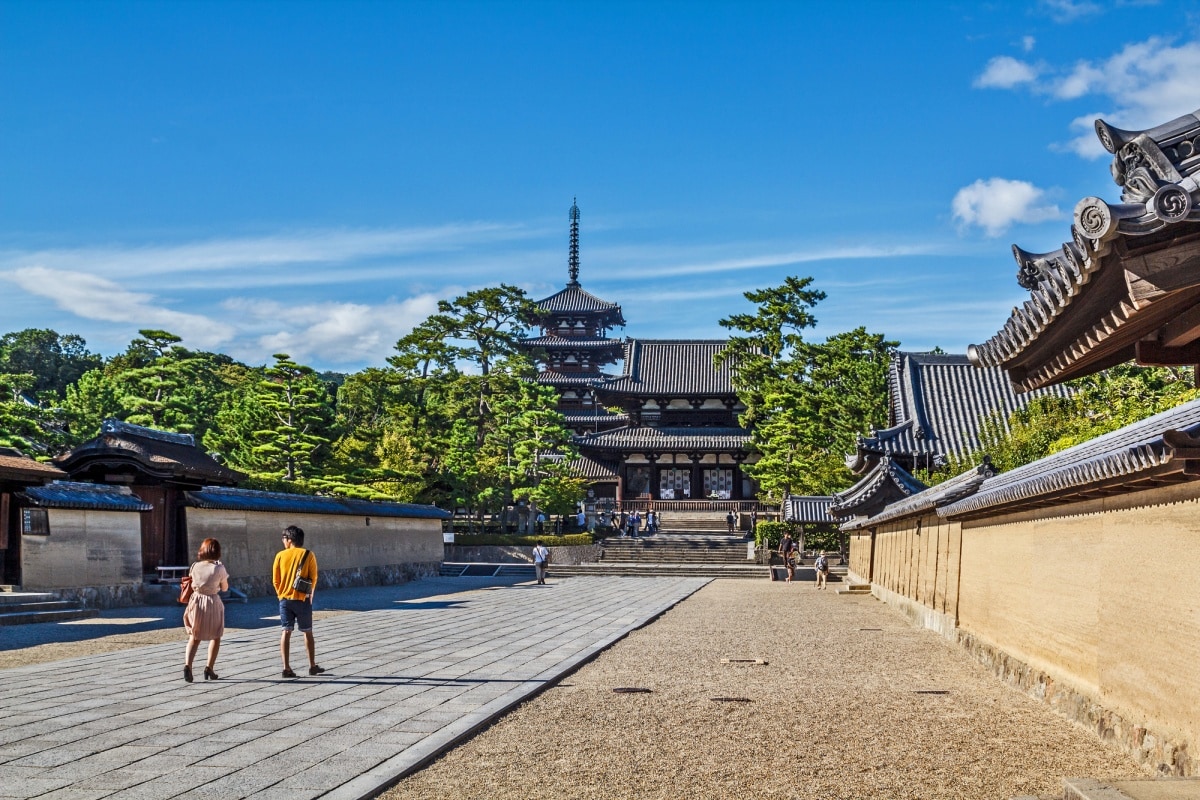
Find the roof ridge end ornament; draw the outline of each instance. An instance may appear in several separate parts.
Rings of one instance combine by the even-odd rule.
[[[580,211],[577,205],[577,198],[573,197],[573,204],[569,211],[570,225],[569,252],[569,261],[568,265],[569,279],[567,286],[573,288],[578,288],[580,284],[578,280],[580,264],[579,257],[579,225]]]

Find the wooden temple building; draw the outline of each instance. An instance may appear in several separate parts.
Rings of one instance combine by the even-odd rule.
[[[850,536],[849,581],[869,585],[874,596],[962,647],[995,674],[1123,749],[1160,776],[1200,776],[1200,672],[1200,620],[1191,588],[1200,571],[1200,402],[1195,400],[1015,469],[998,473],[984,462],[931,488],[913,480],[901,450],[921,453],[912,445],[886,450],[908,434],[865,437],[858,456],[877,458],[860,484],[835,497],[831,509]],[[1034,392],[1132,360],[1144,365],[1200,365],[1200,110],[1148,130],[1127,132],[1097,120],[1096,135],[1113,156],[1111,172],[1121,191],[1121,203],[1087,197],[1076,205],[1070,240],[1050,253],[1034,254],[1015,247],[1019,283],[1030,295],[996,334],[967,352],[981,373],[1003,371],[1016,393]]]
[[[608,338],[613,328],[626,325],[620,306],[588,294],[579,283],[579,208],[571,206],[568,281],[564,289],[536,303],[541,312],[541,336],[525,340],[525,346],[540,367],[539,382],[554,387],[560,395],[559,409],[574,432],[581,456],[575,467],[589,482],[598,504],[621,510],[654,508],[659,511],[749,511],[757,508],[756,487],[741,467],[755,458],[747,448],[750,433],[738,425],[738,415],[743,409],[733,388],[729,363],[715,368],[713,357],[725,347],[725,340],[661,340]]]

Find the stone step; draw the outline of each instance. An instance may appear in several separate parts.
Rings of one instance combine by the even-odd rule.
[[[93,618],[99,616],[99,611],[95,609],[85,609],[77,607],[60,610],[48,610],[9,612],[0,613],[0,626],[41,623],[48,622],[62,622]]]
[[[10,605],[16,605],[31,602],[46,602],[59,600],[58,595],[51,593],[39,592],[6,591],[0,593],[0,608],[4,608]]]

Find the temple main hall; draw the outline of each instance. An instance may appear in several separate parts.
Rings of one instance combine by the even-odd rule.
[[[725,340],[610,339],[612,330],[626,326],[621,307],[585,291],[580,284],[579,207],[571,205],[568,280],[564,289],[537,302],[541,317],[541,335],[524,340],[524,346],[539,367],[538,381],[558,391],[559,409],[574,432],[580,455],[575,471],[586,479],[599,506],[617,510],[698,511],[757,511],[756,484],[742,468],[757,459],[748,446],[750,434],[737,423],[744,408],[734,392],[729,362],[715,368],[713,357],[727,345]]]

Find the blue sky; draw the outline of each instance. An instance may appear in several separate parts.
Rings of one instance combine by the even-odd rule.
[[[1090,126],[1097,116],[1126,129],[1152,126],[1200,108],[1200,0],[1177,2],[605,2],[0,2],[0,332],[40,326],[83,335],[93,351],[115,355],[144,327],[171,330],[192,347],[220,351],[255,365],[282,351],[317,368],[350,371],[383,364],[396,340],[433,311],[437,300],[503,281],[544,298],[567,281],[568,209],[576,196],[581,210],[581,283],[595,295],[623,304],[628,325],[616,334],[650,338],[720,338],[720,317],[751,309],[741,293],[807,274],[829,297],[817,307],[816,339],[861,325],[899,341],[904,349],[961,352],[995,333],[1026,294],[1016,285],[1010,245],[1047,252],[1069,239],[1072,208],[1083,196],[1120,197]]]

